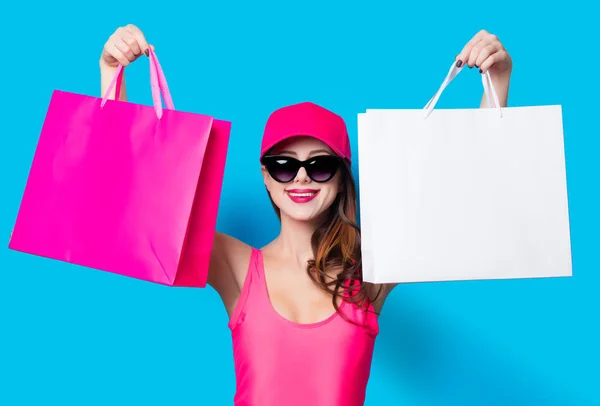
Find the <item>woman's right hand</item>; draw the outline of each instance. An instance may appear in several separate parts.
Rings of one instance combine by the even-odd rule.
[[[118,67],[119,64],[126,66],[133,62],[143,54],[147,54],[148,47],[154,50],[154,47],[148,44],[142,31],[136,26],[130,24],[123,27],[119,27],[109,38],[105,44],[102,52],[100,61],[101,69],[107,68],[110,70]]]
[[[126,26],[118,28],[109,38],[105,44],[100,59],[101,87],[101,95],[105,95],[119,64],[126,66],[133,62],[143,54],[147,53],[148,47],[154,51],[154,47],[148,44],[142,31],[136,26],[130,24]],[[123,79],[117,99],[123,101],[127,100],[125,80]],[[108,96],[111,100],[115,99],[115,89],[113,88]]]

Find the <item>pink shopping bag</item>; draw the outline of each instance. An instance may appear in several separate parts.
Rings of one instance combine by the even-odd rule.
[[[36,150],[9,246],[14,250],[71,263],[86,267],[171,286],[205,287],[227,153],[231,123],[208,116],[175,110],[162,69],[154,53],[150,52],[150,74],[154,107],[107,99],[112,89],[118,94],[123,71],[120,66],[103,99],[61,91],[53,92]],[[167,108],[162,108],[161,93]]]

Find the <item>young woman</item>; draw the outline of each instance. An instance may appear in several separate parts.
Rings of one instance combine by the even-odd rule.
[[[234,404],[254,406],[335,405],[363,405],[375,340],[378,333],[378,315],[393,285],[376,286],[363,282],[361,277],[360,232],[356,224],[356,190],[350,167],[351,158],[348,134],[343,119],[329,110],[310,102],[284,107],[272,113],[265,126],[260,159],[267,193],[281,222],[280,235],[262,249],[253,248],[234,238],[220,233],[216,234],[209,273],[208,282],[220,295],[230,318],[229,325],[232,335],[237,387]],[[489,70],[502,105],[506,107],[512,63],[510,56],[494,35],[481,31],[468,42],[456,58],[457,65],[467,64],[483,73]],[[150,47],[139,28],[130,25],[117,29],[105,44],[101,57],[101,94],[105,93],[119,63],[127,67]],[[124,80],[118,99],[127,100]]]

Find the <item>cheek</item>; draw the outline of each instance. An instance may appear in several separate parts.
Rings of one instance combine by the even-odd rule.
[[[321,188],[321,192],[320,193],[323,204],[328,206],[329,205],[334,201],[337,196],[339,189],[337,185],[328,185],[326,186]]]
[[[342,190],[342,186],[339,179],[338,175],[336,175],[336,176],[333,180],[323,186],[328,190],[328,193],[333,195],[334,197]]]
[[[276,202],[280,200],[281,200],[282,196],[284,196],[285,186],[282,184],[273,180],[274,179],[268,179],[266,183],[267,189],[271,195],[272,199],[276,201]]]

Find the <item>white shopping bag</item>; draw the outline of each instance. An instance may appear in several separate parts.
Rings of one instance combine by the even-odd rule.
[[[572,276],[569,221],[561,106],[547,106],[499,108],[498,98],[488,73],[482,76],[489,107],[493,98],[495,107],[482,109],[433,109],[443,90],[461,70],[453,65],[439,90],[424,109],[408,109],[370,110],[358,115],[358,140],[363,269],[363,279],[368,282],[383,283]]]

